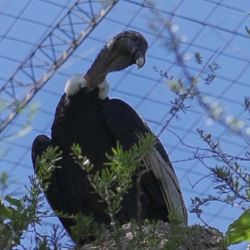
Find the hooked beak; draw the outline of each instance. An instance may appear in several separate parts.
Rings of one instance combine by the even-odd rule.
[[[135,62],[138,67],[138,69],[142,68],[144,65],[146,60],[145,59],[145,52],[144,54],[141,50],[137,50],[134,56],[134,58]]]

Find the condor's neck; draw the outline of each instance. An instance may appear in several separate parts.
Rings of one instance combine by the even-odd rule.
[[[110,55],[109,51],[105,46],[101,51],[96,58],[94,62],[90,68],[85,75],[84,78],[87,80],[89,89],[91,90],[95,88],[98,84],[102,83],[106,77],[106,76],[108,73],[108,68],[110,61]]]

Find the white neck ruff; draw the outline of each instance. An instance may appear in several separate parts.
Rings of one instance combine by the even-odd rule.
[[[77,93],[83,88],[87,86],[87,82],[83,74],[78,74],[71,76],[66,83],[64,90],[64,91],[68,97],[75,95]],[[103,81],[103,82],[98,85],[99,91],[98,98],[104,100],[108,95],[109,90],[109,86],[106,80]]]

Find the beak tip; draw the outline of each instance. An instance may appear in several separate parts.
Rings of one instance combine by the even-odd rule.
[[[138,69],[142,68],[144,66],[145,62],[145,58],[141,56],[137,59],[136,60],[136,64],[138,67]]]

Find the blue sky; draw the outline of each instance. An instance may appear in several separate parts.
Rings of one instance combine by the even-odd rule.
[[[169,112],[174,95],[169,88],[169,83],[166,78],[160,76],[156,69],[165,71],[176,78],[183,78],[182,68],[177,65],[174,54],[165,47],[169,37],[166,28],[156,20],[151,11],[140,4],[144,1],[119,1],[110,13],[93,31],[90,35],[38,93],[27,107],[1,135],[1,157],[0,170],[9,172],[13,183],[12,188],[20,193],[24,190],[22,186],[28,183],[28,175],[33,173],[30,155],[30,147],[33,140],[38,134],[43,133],[49,135],[55,109],[64,88],[65,83],[70,75],[85,72],[105,42],[118,32],[128,29],[133,29],[142,33],[149,42],[149,47],[146,64],[143,69],[139,70],[135,67],[107,76],[111,87],[110,96],[123,99],[136,109],[157,135],[170,116]],[[165,1],[155,0],[156,5],[163,20],[168,20],[172,11],[176,9],[175,15],[173,20],[175,33],[180,39],[181,43],[180,47],[186,61],[187,68],[191,75],[197,75],[202,68],[194,61],[194,53],[199,52],[205,62],[211,58],[220,65],[215,82],[209,85],[200,84],[199,88],[203,95],[207,97],[211,103],[224,106],[226,117],[231,116],[245,122],[243,128],[245,132],[249,126],[249,118],[243,107],[244,97],[249,96],[250,54],[249,37],[244,27],[250,26],[249,16],[250,4],[249,0],[235,0],[219,1],[212,0],[180,1]],[[192,156],[193,151],[188,145],[195,147],[206,147],[197,134],[197,129],[202,129],[211,133],[221,141],[224,150],[229,154],[242,156],[246,149],[246,138],[239,137],[211,119],[195,99],[187,102],[190,107],[186,113],[180,113],[179,119],[174,119],[160,137],[174,165],[182,187],[187,207],[190,208],[190,199],[195,196],[199,196],[214,192],[212,180],[208,178],[202,180],[193,189],[192,185],[207,174],[207,169],[196,160],[183,161]],[[1,88],[13,74],[21,62],[25,61],[35,48],[72,5],[76,1],[70,0],[51,1],[33,0],[23,0],[18,2],[11,0],[1,0],[0,5],[0,63],[1,67],[0,78]],[[217,227],[224,232],[229,224],[240,214],[240,210],[229,207],[222,204],[210,204],[204,213],[204,219],[213,226]],[[26,85],[19,85],[16,89],[16,98],[21,98],[29,89],[32,84],[25,74],[18,72],[15,79]],[[83,19],[83,23],[75,24],[76,34],[87,26]],[[199,223],[195,215],[189,214],[189,224]],[[88,3],[81,3],[82,8],[88,13],[92,13]],[[102,5],[93,1],[93,10],[96,14]],[[39,76],[44,74],[47,68],[36,69]],[[64,52],[65,44],[57,47],[58,53]],[[1,93],[1,98],[10,101],[10,97],[5,93]],[[21,135],[15,134],[28,122]],[[30,118],[31,109],[37,110],[35,116]],[[36,58],[36,63],[45,61],[45,58]],[[210,159],[208,163],[212,166],[218,163]],[[1,111],[1,119],[6,115],[6,111]],[[249,170],[249,166],[245,163],[243,167]],[[231,249],[246,249],[238,246]]]

